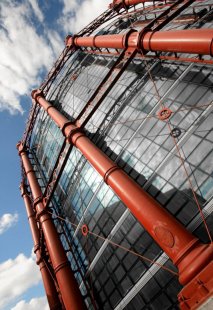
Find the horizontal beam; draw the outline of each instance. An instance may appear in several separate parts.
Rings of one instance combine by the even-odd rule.
[[[155,2],[162,2],[162,0],[153,0],[155,1],[147,0],[113,0],[113,1],[109,6],[109,8],[114,8],[121,5],[128,7],[134,5],[141,4],[139,3]]]
[[[200,58],[183,57],[175,56],[175,54],[172,55],[174,56],[160,55],[142,55],[139,53],[138,52],[135,56],[136,59],[158,59],[162,60],[179,62],[194,63],[210,65],[213,65],[213,60],[209,60]],[[121,54],[117,51],[111,51],[107,50],[103,51],[94,50],[90,50],[86,53],[93,55],[113,56],[118,56]],[[128,53],[127,56],[125,57],[128,57]]]
[[[152,32],[154,31],[147,31],[141,36],[138,31],[134,31],[127,34],[103,35],[97,36],[81,37],[77,37],[67,36],[66,41],[67,46],[85,47],[98,48],[106,48],[121,49],[128,48],[137,49],[145,53],[150,51],[155,52],[167,52],[184,53],[205,55],[209,55],[213,56],[213,29],[191,29],[189,30],[161,31]]]

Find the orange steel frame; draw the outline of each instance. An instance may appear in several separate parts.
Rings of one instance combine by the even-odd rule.
[[[122,7],[127,8],[131,6],[135,6],[135,5],[143,3],[143,4],[149,2],[163,2],[160,0],[153,0],[155,1],[147,0],[113,0],[113,2],[108,6],[111,8],[116,9]]]
[[[31,190],[37,218],[43,231],[48,252],[54,269],[60,292],[66,309],[84,309],[85,306],[58,235],[47,209],[48,204],[53,194],[67,159],[62,163],[55,180],[51,179],[48,186],[54,184],[49,193],[47,187],[43,196],[28,156],[26,145],[33,127],[37,110],[41,108],[45,110],[50,117],[62,131],[65,140],[55,166],[53,173],[58,169],[61,154],[64,150],[66,142],[70,144],[69,153],[73,145],[79,149],[86,158],[131,211],[152,237],[171,259],[179,271],[179,282],[185,286],[179,294],[180,309],[197,309],[207,298],[213,294],[213,272],[212,265],[213,251],[212,244],[203,244],[189,232],[140,187],[120,168],[111,160],[84,134],[83,129],[86,123],[94,113],[113,84],[109,83],[109,79],[115,72],[116,64],[102,83],[106,88],[103,98],[97,98],[99,93],[98,88],[95,94],[86,105],[77,118],[75,123],[72,123],[45,99],[46,94],[60,70],[73,52],[79,48],[85,48],[98,49],[97,53],[101,53],[103,47],[110,53],[120,53],[120,58],[117,62],[118,64],[125,59],[125,64],[113,80],[114,84],[128,65],[128,58],[141,54],[143,58],[149,51],[160,52],[187,53],[199,55],[208,55],[213,56],[213,29],[199,29],[175,31],[159,31],[162,27],[194,1],[180,1],[171,2],[169,8],[162,13],[157,19],[151,22],[140,32],[133,30],[126,34],[117,35],[89,36],[83,36],[90,33],[96,27],[92,25],[77,36],[68,36],[65,41],[66,45],[65,50],[46,80],[39,89],[32,92],[34,106],[29,124],[23,140],[18,146],[19,154],[22,160],[23,167]],[[22,184],[22,194],[26,206],[35,246],[35,252],[38,258],[38,263],[41,268],[47,294],[50,298],[48,300],[52,310],[59,301],[55,284],[50,277],[42,262],[38,241],[37,225],[35,219],[25,187]],[[116,0],[109,6],[113,9],[97,20],[97,28],[104,20],[113,16],[110,12],[148,1],[130,0]],[[97,101],[91,111],[91,102],[96,98]],[[110,48],[116,50],[113,52],[109,51]],[[167,19],[161,19],[169,14]],[[160,20],[160,24],[156,25]]]
[[[36,255],[36,261],[37,265],[39,265],[45,290],[47,297],[49,306],[51,310],[56,310],[61,309],[61,303],[59,299],[57,289],[55,285],[55,283],[48,269],[47,263],[45,261],[41,250],[40,239],[40,234],[39,229],[37,224],[35,212],[34,212],[26,185],[22,182],[20,188],[25,205],[28,218],[31,231],[33,239],[34,247],[34,251]]]
[[[34,91],[32,94],[33,97],[59,127],[69,143],[78,148],[85,157],[98,172],[102,176],[104,180],[113,190],[130,210],[158,244],[170,258],[177,267],[179,271],[179,280],[181,284],[186,285],[187,291],[183,289],[179,296],[183,310],[186,303],[185,299],[190,299],[189,303],[196,301],[197,305],[213,293],[213,286],[210,285],[212,280],[211,278],[206,280],[206,276],[212,275],[212,267],[213,249],[212,245],[205,245],[201,243],[167,212],[152,198],[141,188],[121,169],[112,161],[97,147],[90,141],[82,131],[82,129],[73,124],[50,104],[42,95],[41,91]],[[201,300],[199,293],[201,283],[202,283],[207,293]],[[191,284],[193,287],[192,291],[190,288]]]
[[[143,36],[141,37],[139,32],[135,31],[128,35],[124,34],[114,35],[108,35],[85,37],[73,38],[70,36],[68,36],[66,42],[68,46],[85,47],[108,48],[118,49],[122,49],[126,48],[133,49],[137,48],[139,51],[146,52],[150,51],[155,52],[159,51],[180,53],[184,53],[204,55],[209,55],[213,56],[213,29],[193,29],[191,30],[163,31],[152,32],[152,31],[143,32]]]
[[[86,309],[81,294],[74,276],[71,269],[70,264],[67,258],[66,254],[59,237],[54,224],[48,211],[44,203],[41,189],[32,166],[28,157],[27,150],[20,142],[17,146],[22,162],[24,170],[26,174],[32,194],[34,205],[36,212],[36,216],[40,224],[43,231],[47,248],[52,264],[58,284],[64,304],[66,309],[74,309],[72,310]]]

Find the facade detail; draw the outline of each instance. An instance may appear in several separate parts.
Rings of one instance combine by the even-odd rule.
[[[212,309],[213,281],[212,211],[213,201],[213,58],[213,1],[180,0],[176,1],[114,0],[106,11],[76,35],[67,35],[64,50],[41,86],[32,92],[32,106],[23,139],[17,145],[22,167],[21,193],[25,203],[38,264],[40,268],[50,309],[88,309],[95,310],[117,309],[133,310]]]

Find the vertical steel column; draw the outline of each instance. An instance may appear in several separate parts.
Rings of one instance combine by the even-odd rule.
[[[62,308],[57,292],[54,282],[46,265],[42,257],[39,241],[39,230],[36,222],[35,215],[35,214],[31,205],[31,202],[25,186],[22,182],[20,186],[21,194],[22,195],[25,205],[27,214],[32,235],[34,246],[34,251],[36,255],[36,262],[40,269],[44,286],[47,298],[49,304],[50,310],[57,310],[62,309]]]
[[[203,268],[207,266],[212,259],[213,255],[213,249],[211,245],[205,245],[201,243],[177,221],[151,197],[140,187],[121,169],[100,150],[97,146],[93,144],[79,128],[69,122],[69,120],[53,107],[47,100],[42,97],[42,93],[38,91],[33,91],[32,95],[35,100],[46,110],[49,115],[61,129],[65,137],[67,137],[68,141],[77,147],[92,165],[104,179],[104,180],[114,191],[131,211],[138,220],[145,228],[153,238],[171,259],[178,268],[180,273],[179,280],[184,285],[193,279]]]
[[[36,215],[41,225],[44,235],[47,247],[54,270],[60,290],[63,301],[66,309],[69,310],[82,310],[86,308],[77,283],[71,269],[70,264],[67,258],[66,254],[62,245],[55,227],[49,214],[43,202],[42,193],[34,171],[27,154],[26,150],[20,142],[17,146],[23,165],[31,190],[34,201],[34,205],[36,209]]]

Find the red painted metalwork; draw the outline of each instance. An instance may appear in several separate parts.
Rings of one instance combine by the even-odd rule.
[[[151,28],[155,31],[160,29],[176,17],[185,9],[192,3],[196,0],[179,0],[169,5],[169,7],[153,20],[149,22],[149,24],[145,27]],[[65,49],[62,52],[60,56],[49,73],[47,77],[41,85],[39,89],[42,89],[44,94],[47,94],[52,84],[55,80],[58,74],[69,59],[75,51],[75,48],[72,48],[72,40],[70,40],[70,36],[68,36],[65,41],[66,45]],[[86,34],[89,35],[102,24],[108,21],[119,14],[112,10],[108,10],[103,13],[96,19],[78,33],[76,37],[82,36]],[[28,122],[26,130],[24,134],[23,141],[24,144],[29,145],[30,141],[31,132],[35,122],[39,110],[37,106],[32,107],[32,112]],[[140,36],[143,34],[141,32]],[[129,56],[132,54],[131,52]]]
[[[170,56],[147,56],[147,55],[144,57],[154,59],[158,59],[179,62],[186,62],[186,63],[188,62],[192,63],[205,64],[213,65],[213,60],[210,60],[198,58],[188,58],[184,57]]]
[[[59,224],[60,226],[60,234],[66,241],[70,248],[66,248],[66,252],[70,251],[72,254],[73,259],[77,267],[77,268],[73,270],[74,275],[77,272],[84,280],[84,275],[80,263],[76,257],[73,251],[73,245],[70,241],[67,234],[67,229],[65,229],[66,225],[66,221],[60,216],[59,215],[57,208],[56,208],[54,203],[51,203],[51,211],[48,211],[48,213],[54,215],[53,221],[57,221],[57,228]],[[50,192],[48,189],[47,195],[51,194],[47,198],[44,191],[43,198],[44,202],[45,200],[45,207],[48,208],[49,203],[52,202],[51,197],[54,193],[55,187],[57,185],[60,178],[60,174],[63,172],[64,166],[66,163],[69,156],[70,150],[71,148],[72,150],[72,145],[69,145],[68,149],[62,163],[59,168],[57,163],[61,163],[59,158],[64,156],[63,155],[64,150],[63,145],[59,153],[59,155],[56,161],[55,170],[52,171],[58,174],[57,175],[56,179],[52,179],[53,187],[50,186]],[[37,159],[34,155],[34,153],[31,153],[32,157],[35,162],[37,168],[39,164]],[[86,288],[89,293],[90,289],[90,288],[87,281],[85,279],[84,284]],[[92,298],[92,302],[93,304],[95,309],[97,308],[95,302]],[[75,182],[75,177],[74,179],[73,173],[71,177],[74,182]],[[62,303],[63,303],[62,299],[60,294],[60,299]],[[60,169],[58,173],[55,171],[57,170]],[[49,180],[48,182],[49,186],[50,184]],[[50,273],[53,275],[54,272]],[[47,184],[46,191],[48,186]]]
[[[173,21],[175,17],[179,16],[179,14],[185,10],[188,6],[194,2],[196,1],[194,0],[190,0],[186,1],[180,0],[173,3],[168,4],[169,7],[154,19],[149,21],[149,22],[144,29],[140,32],[139,36],[142,37],[148,30],[153,31],[158,31],[171,21]],[[174,56],[163,56],[150,55],[145,57],[164,59],[169,60],[181,61],[190,62],[196,62],[201,63],[210,64],[213,62],[210,60],[206,60],[190,58],[186,58]],[[96,54],[109,55],[113,56],[120,55],[120,53],[116,48],[116,52],[113,52],[107,49],[108,50],[101,51],[100,48],[94,50],[94,48],[91,50],[86,50],[87,53]],[[71,46],[73,41],[71,37],[69,35],[66,39],[66,44],[70,46]],[[148,51],[143,50],[143,54],[139,53],[136,54],[136,57],[141,57],[143,58],[144,56]],[[126,54],[126,57],[128,57],[128,54]]]
[[[168,108],[165,107],[161,109],[158,113],[158,118],[161,120],[165,120],[169,118],[172,114],[172,111]]]
[[[34,92],[33,96],[39,104],[42,106],[61,129],[68,142],[76,146],[113,189],[129,208],[161,247],[170,257],[177,266],[180,272],[180,282],[185,285],[179,296],[181,309],[195,308],[205,301],[212,293],[213,284],[211,279],[212,273],[212,268],[211,261],[213,254],[211,245],[203,245],[172,217],[166,212],[151,198],[130,178],[97,148],[84,134],[78,127],[70,123],[69,120],[60,113],[45,100],[42,93]],[[93,49],[85,51],[89,53],[103,53],[100,48],[115,48],[118,55],[122,54],[116,49],[129,49],[129,51],[137,49],[136,58],[142,50],[141,58],[149,51],[163,51],[177,53],[188,53],[213,56],[213,29],[207,29],[202,30],[198,29],[178,31],[169,31],[159,32],[158,30],[170,21],[189,5],[196,1],[181,1],[169,2],[170,7],[152,21],[149,24],[142,32],[134,32],[129,36],[123,35],[100,36],[80,38],[77,36],[66,38],[66,48],[75,48],[79,46],[91,47]],[[126,9],[130,5],[141,3],[146,1],[131,0],[115,1],[112,2]],[[180,58],[171,56],[159,56],[156,52],[155,56],[148,56],[155,58],[178,60],[183,61],[184,58]],[[56,187],[56,182],[60,176],[53,180],[53,185],[51,190]],[[86,120],[90,118],[94,111],[93,109],[86,117]],[[193,59],[194,62],[204,62],[200,59]],[[185,61],[190,61],[192,60],[185,57]],[[82,115],[89,110],[85,109]],[[113,52],[107,50],[112,56]],[[180,7],[179,8],[179,4],[184,4]],[[173,11],[176,6],[177,10]]]
[[[178,295],[179,305],[181,310],[188,310],[199,309],[202,304],[210,298],[213,294],[213,278],[212,274],[213,268],[213,262],[211,262],[207,265],[208,266],[201,271],[188,285],[186,285]],[[211,309],[208,307],[204,308],[202,309]]]
[[[146,27],[138,34],[136,45],[131,46],[131,42],[128,42],[129,32],[122,36],[120,35],[100,36],[97,37],[102,40],[96,44],[95,37],[89,37],[92,41],[85,40],[76,42],[77,37],[67,36],[66,41],[65,39],[66,46],[80,46],[98,48],[104,47],[105,48],[109,48],[111,47],[116,49],[127,48],[134,48],[132,49],[138,48],[142,49],[142,45],[141,40],[148,31],[153,32],[158,31],[161,29],[176,17],[188,7],[197,0],[180,0],[176,1],[160,14],[148,23]],[[81,41],[82,42],[87,45],[81,45]],[[123,39],[119,42],[119,37]],[[142,50],[146,53],[149,51]],[[107,39],[107,44],[105,39]]]
[[[88,235],[89,231],[88,227],[85,223],[83,226],[82,224],[81,230],[83,235],[86,236]]]
[[[40,237],[39,231],[36,220],[34,211],[33,210],[29,196],[27,192],[26,187],[22,182],[20,186],[22,196],[24,201],[28,218],[31,231],[34,245],[34,250],[37,259],[36,262],[40,269],[45,290],[50,309],[53,310],[57,310],[62,309],[62,306],[58,297],[57,291],[55,285],[55,284],[51,276],[43,259],[41,251],[39,239]]]
[[[151,22],[151,27],[156,24],[155,28],[154,29],[152,28],[153,31],[158,31],[161,29],[176,17],[177,17],[187,8],[193,3],[197,0],[177,0],[179,1],[174,1],[174,3],[164,11]],[[146,28],[149,27],[150,23],[146,26]]]
[[[213,60],[210,60],[198,58],[192,58],[173,56],[166,56],[158,55],[160,56],[152,55],[142,55],[138,53],[137,53],[135,57],[136,59],[138,58],[145,59],[159,59],[171,61],[180,62],[190,62],[202,64],[208,64],[212,65],[213,64]],[[119,56],[120,54],[121,53],[114,51],[116,52],[106,51],[91,50],[86,52],[89,54],[102,55],[108,56],[107,55],[115,56]]]
[[[147,33],[142,42],[141,41],[142,46],[145,50],[173,52],[184,53],[198,54],[205,55],[209,55],[213,56],[213,29],[193,29],[188,31],[183,30],[151,33]]]
[[[121,5],[122,6],[127,7],[135,5],[142,3],[152,2],[154,1],[148,0],[113,0],[113,2],[108,6],[111,8],[116,8],[116,7]],[[162,0],[156,0],[153,2],[162,2]]]
[[[76,50],[69,46],[65,46],[65,47],[58,59],[55,63],[42,84],[41,83],[40,90],[41,88],[46,95],[58,75],[61,70]],[[98,17],[80,31],[77,35],[78,36],[89,35],[101,25],[105,22],[109,21],[110,20],[118,15],[118,13],[112,10],[107,10],[104,12]],[[28,120],[27,126],[22,140],[25,146],[30,144],[30,140],[32,129],[34,126],[39,110],[33,103],[32,105],[31,112],[29,117]]]
[[[47,247],[54,270],[64,304],[67,309],[71,309],[75,310],[86,309],[80,292],[78,286],[71,269],[70,264],[67,258],[66,254],[62,245],[55,227],[49,214],[43,202],[41,189],[35,175],[35,173],[28,157],[26,150],[20,142],[17,147],[20,155],[27,178],[29,183],[34,201],[34,206],[36,210],[36,215],[39,221],[44,234],[45,239]]]
[[[211,245],[205,245],[201,243],[167,212],[151,197],[141,188],[121,169],[100,150],[97,146],[93,144],[79,128],[69,122],[69,120],[53,107],[48,101],[44,99],[41,92],[37,91],[32,91],[33,98],[42,106],[61,129],[68,141],[77,147],[90,163],[103,178],[105,182],[109,185],[125,204],[158,244],[167,254],[178,268],[180,273],[179,280],[184,285],[190,282],[206,266],[207,266],[213,257],[213,249]]]
[[[213,56],[213,29],[191,29],[193,30],[159,31],[155,32],[147,31],[142,38],[140,36],[138,32],[133,32],[127,38],[126,34],[96,36],[75,38],[69,37],[70,44],[81,47],[89,47],[106,48],[123,49],[129,47],[134,49],[137,48],[146,52],[149,51],[163,51],[168,52],[187,53],[194,54],[209,55]]]
[[[186,63],[190,62],[202,64],[207,64],[211,65],[213,64],[213,60],[209,60],[200,58],[183,57],[175,56],[175,53],[174,56],[155,55],[143,55],[139,53],[137,53],[135,57],[137,59],[159,59],[171,61],[180,62],[186,62]],[[109,51],[105,51],[107,50],[102,51],[98,50],[87,50],[87,53],[93,55],[93,54],[98,55],[109,56],[118,56],[121,54],[117,51],[113,51],[115,52]]]
[[[113,2],[109,5],[111,9],[112,8],[115,7],[119,5],[125,5],[127,7],[135,5],[142,3],[153,2],[151,3],[159,2],[163,2],[163,0],[113,0]],[[168,1],[168,3],[174,3],[175,1],[176,0],[172,0]],[[195,0],[198,2],[202,2],[202,0]]]
[[[112,89],[114,85],[118,80],[137,53],[137,46],[134,48],[125,48],[119,56],[114,64],[89,100],[76,119],[76,124],[81,127],[84,127],[93,114],[98,108],[107,95]],[[195,0],[189,0],[184,2],[183,0],[179,0],[172,5],[166,10],[159,14],[155,19],[150,21],[147,26],[148,28],[143,29],[139,34],[138,42],[146,33],[148,29],[153,31],[161,29],[163,27],[173,19],[188,6]],[[137,32],[134,30],[129,30],[125,35],[125,42],[127,42],[131,34]],[[69,39],[69,35],[66,40],[67,46],[72,46],[72,41],[71,43]],[[122,66],[119,70],[115,70],[120,63]],[[93,41],[94,47],[96,47],[96,45]],[[143,54],[147,52],[144,50]]]
[[[66,45],[64,49],[58,59],[42,84],[41,83],[40,89],[42,89],[45,94],[48,92],[52,84],[61,70],[62,68],[69,59],[73,54],[75,52],[75,48],[69,47],[71,46]],[[102,24],[108,21],[117,15],[117,13],[112,11],[113,10],[107,10],[87,26],[84,28],[76,35],[77,37],[90,34]]]

